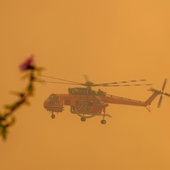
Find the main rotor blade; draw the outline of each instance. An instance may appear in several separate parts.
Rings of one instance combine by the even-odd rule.
[[[78,85],[84,85],[84,84],[77,82],[63,79],[49,76],[37,74],[37,76],[48,78],[54,79],[58,80],[72,83],[76,83]],[[35,75],[36,75],[36,74],[35,73]]]
[[[120,85],[118,84],[122,85],[127,83],[131,83],[142,82],[147,81],[144,79],[140,79],[142,80],[131,80],[125,81],[113,82],[107,83],[95,84],[92,86],[102,86],[107,87],[107,86]],[[151,85],[150,83],[149,85]]]
[[[140,82],[147,81],[145,79],[141,79],[139,80],[131,80],[123,81],[115,82],[105,83],[95,84],[92,86],[107,86],[120,84],[131,83]]]
[[[167,82],[167,79],[165,79],[162,87],[162,91],[164,91],[165,86]]]
[[[76,83],[72,83],[60,82],[56,82],[43,80],[35,80],[35,82],[49,83],[59,84],[63,84],[74,85],[81,85]],[[85,84],[80,84],[83,85]]]
[[[123,87],[136,86],[151,86],[153,84],[118,84],[116,85],[109,85],[106,87]]]

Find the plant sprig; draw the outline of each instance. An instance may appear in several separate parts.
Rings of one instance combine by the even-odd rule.
[[[5,105],[4,107],[4,111],[1,113],[0,111],[0,135],[4,140],[7,139],[7,135],[9,131],[9,128],[14,124],[16,119],[14,115],[14,112],[22,106],[23,104],[28,103],[28,101],[29,97],[33,96],[35,90],[34,83],[37,79],[37,77],[35,76],[38,72],[40,74],[43,69],[42,67],[37,67],[34,62],[33,55],[32,55],[24,61],[19,67],[20,71],[24,73],[24,78],[25,76],[28,80],[28,83],[26,87],[23,91],[19,92],[14,92],[14,94],[19,98],[11,104]]]

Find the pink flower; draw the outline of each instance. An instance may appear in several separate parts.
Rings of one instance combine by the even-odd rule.
[[[20,70],[25,71],[23,70],[28,70],[32,69],[33,70],[35,68],[33,64],[34,60],[33,59],[34,56],[32,55],[27,59],[19,66]]]

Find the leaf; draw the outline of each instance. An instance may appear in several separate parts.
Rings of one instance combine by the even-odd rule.
[[[30,102],[27,100],[25,100],[24,104],[28,106],[30,105]]]
[[[20,78],[23,79],[29,78],[30,75],[27,73],[26,73]]]
[[[18,107],[20,107],[18,106],[22,103],[18,102],[16,102],[12,105],[11,110],[12,110],[16,109]]]
[[[13,116],[11,119],[10,125],[12,125],[16,122],[16,118]]]
[[[10,105],[5,105],[5,108],[11,111],[15,110],[15,109],[21,105],[23,101],[16,101],[16,102]]]
[[[12,107],[12,105],[5,105],[4,108],[7,109],[11,109]]]
[[[32,81],[28,86],[27,88],[28,92],[32,92],[34,89]]]
[[[42,71],[46,69],[42,67],[41,67],[35,67],[35,71],[41,72]]]
[[[2,135],[2,137],[5,141],[7,138],[7,128],[4,126],[0,124],[0,135]]]

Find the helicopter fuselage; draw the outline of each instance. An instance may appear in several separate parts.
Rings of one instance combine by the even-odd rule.
[[[103,112],[104,110],[107,105],[98,99],[96,92],[90,89],[84,88],[72,88],[74,89],[69,89],[69,94],[52,94],[45,100],[44,105],[45,109],[52,112],[62,112],[64,108],[64,104],[66,106],[70,106],[70,109],[71,113],[80,114],[85,114],[92,115],[101,114],[102,110]]]
[[[76,114],[81,117],[81,120],[84,121],[88,118],[98,115],[103,117],[101,121],[102,125],[106,123],[106,120],[104,118],[106,116],[112,117],[110,115],[106,114],[106,107],[110,104],[117,104],[146,107],[149,111],[151,111],[149,107],[155,98],[159,95],[160,95],[159,104],[158,102],[158,107],[160,107],[162,101],[163,95],[170,97],[170,94],[164,92],[165,86],[167,82],[167,79],[165,79],[161,90],[157,90],[152,88],[149,89],[152,93],[146,101],[142,101],[123,97],[105,94],[107,93],[99,89],[98,91],[93,90],[92,87],[100,87],[98,86],[107,87],[114,87],[141,86],[149,86],[153,84],[145,84],[141,83],[136,84],[136,82],[142,82],[146,81],[145,79],[133,80],[115,82],[105,83],[99,83],[97,84],[90,81],[89,81],[87,76],[85,76],[86,81],[85,83],[81,83],[69,80],[62,79],[58,78],[41,75],[43,77],[55,79],[62,81],[60,82],[54,82],[52,83],[75,85],[84,86],[84,88],[79,87],[71,88],[68,89],[68,94],[51,94],[44,102],[44,108],[52,113],[51,117],[53,118],[55,117],[54,112],[58,113],[63,111],[64,110],[64,106],[70,106],[70,112]],[[44,81],[47,82],[49,81]]]

